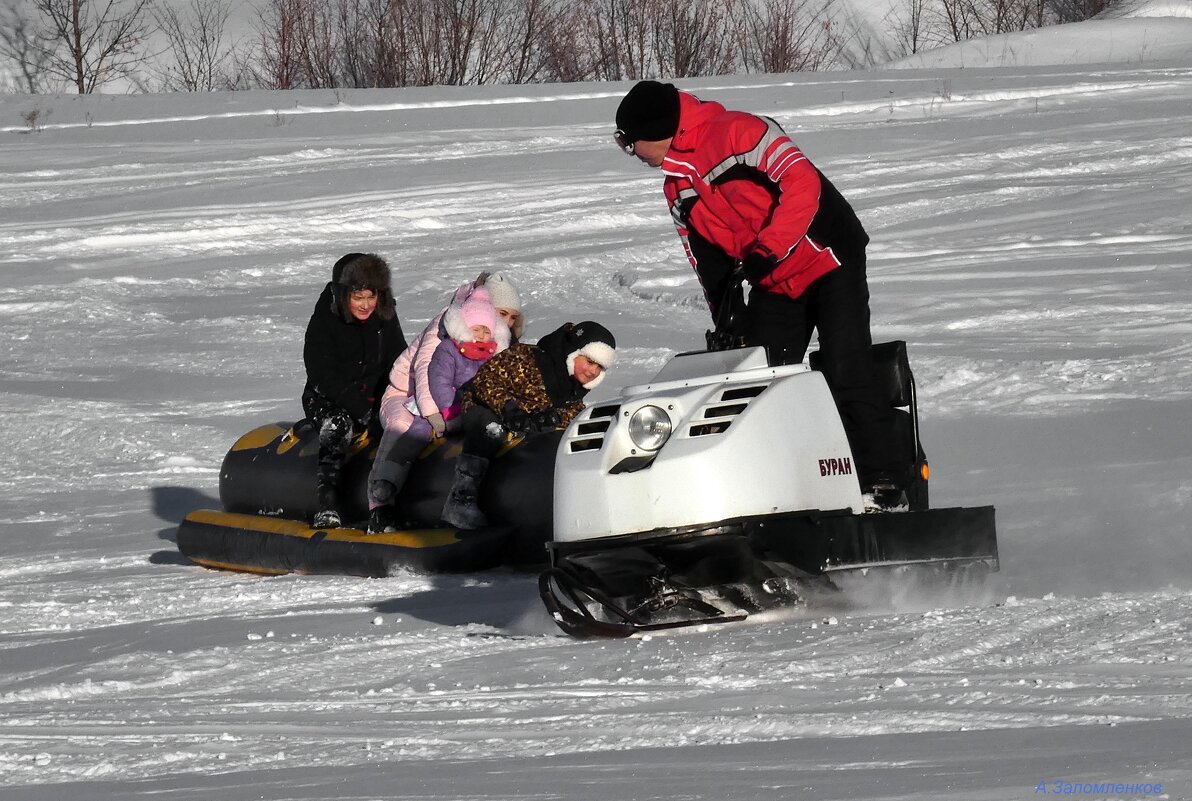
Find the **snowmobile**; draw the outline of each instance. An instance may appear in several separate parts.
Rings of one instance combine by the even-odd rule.
[[[318,434],[305,422],[264,425],[240,437],[224,459],[220,474],[221,510],[192,511],[178,528],[178,547],[190,560],[209,567],[272,574],[295,572],[384,576],[399,568],[430,572],[484,570],[502,565],[539,571],[540,597],[561,629],[576,636],[626,636],[638,631],[735,621],[754,613],[799,603],[841,573],[921,565],[947,571],[997,571],[998,560],[993,507],[929,509],[928,464],[920,442],[915,387],[903,342],[874,345],[874,355],[897,418],[907,468],[907,511],[879,513],[866,512],[853,457],[836,407],[813,353],[809,365],[770,365],[761,347],[675,355],[648,384],[625,388],[618,399],[591,405],[565,429],[510,442],[493,460],[479,499],[491,525],[474,532],[443,529],[438,519],[461,445],[455,436],[435,441],[420,456],[398,500],[407,524],[402,531],[369,536],[362,530],[367,514],[365,490],[376,442],[363,437],[343,470],[341,495],[346,497],[345,519],[358,523],[337,529],[313,529]]]
[[[929,509],[929,467],[920,441],[916,390],[903,341],[873,345],[874,358],[893,407],[907,469],[905,510],[875,512],[866,510],[849,442],[814,353],[808,365],[770,365],[761,347],[676,355],[648,384],[624,388],[620,399],[587,408],[564,433],[555,462],[553,539],[548,546],[550,564],[539,579],[540,595],[559,627],[573,635],[624,636],[640,631],[741,620],[753,613],[795,604],[842,574],[919,565],[951,573],[997,571],[998,559],[993,507]]]

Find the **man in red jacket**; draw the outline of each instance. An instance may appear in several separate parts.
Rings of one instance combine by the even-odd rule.
[[[850,205],[773,120],[723,107],[656,81],[640,81],[624,97],[617,110],[615,140],[624,152],[663,172],[665,197],[688,258],[694,266],[716,325],[708,346],[758,345],[766,347],[772,365],[802,362],[814,328],[818,331],[822,369],[840,410],[869,504],[886,509],[904,505],[908,466],[895,449],[894,417],[874,372],[864,251],[869,238]],[[746,306],[740,282],[742,277],[751,287]]]

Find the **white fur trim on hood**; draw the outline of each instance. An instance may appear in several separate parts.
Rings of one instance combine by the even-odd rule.
[[[603,381],[607,371],[615,362],[616,358],[615,350],[604,342],[594,341],[588,343],[581,348],[567,355],[567,367],[570,374],[574,375],[575,363],[577,356],[582,355],[603,368],[601,372],[595,378],[582,386],[588,390],[593,389]]]

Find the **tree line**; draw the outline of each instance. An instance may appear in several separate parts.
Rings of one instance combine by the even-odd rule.
[[[248,89],[349,88],[500,84],[681,78],[742,73],[773,73],[867,67],[902,56],[977,37],[1087,19],[1101,11],[1110,0],[898,0],[881,20],[861,18],[841,0],[321,0],[259,0],[245,34],[232,31],[232,0],[18,0],[0,0],[0,59],[9,75],[4,91],[36,93],[74,90],[83,95],[113,84],[140,91],[207,91]]]

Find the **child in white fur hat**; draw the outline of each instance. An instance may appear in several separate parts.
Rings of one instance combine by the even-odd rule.
[[[585,395],[601,383],[616,358],[616,341],[612,333],[598,322],[587,321],[576,324],[567,323],[541,338],[536,345],[516,344],[487,363],[463,392],[463,450],[457,460],[454,481],[441,515],[443,523],[457,528],[472,529],[487,525],[487,519],[478,504],[479,490],[491,460],[506,441],[507,434],[528,436],[565,426],[583,410]]]

